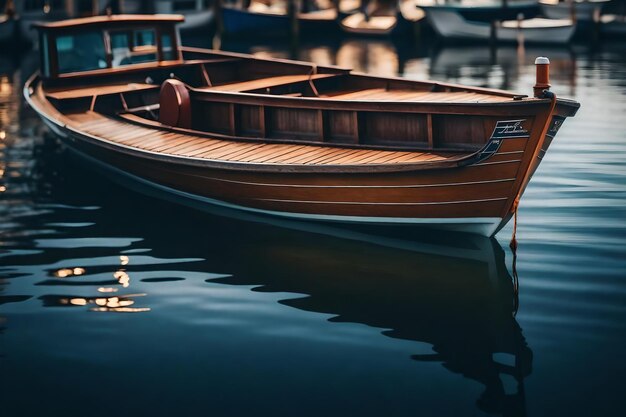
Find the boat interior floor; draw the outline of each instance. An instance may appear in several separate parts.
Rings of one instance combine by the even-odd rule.
[[[372,149],[344,148],[311,144],[276,143],[258,141],[250,142],[216,139],[198,135],[158,129],[148,125],[139,124],[147,120],[131,114],[120,116],[108,116],[92,111],[66,114],[71,126],[81,132],[121,145],[149,152],[189,158],[258,164],[303,165],[376,165],[454,162],[471,154],[472,152],[402,151],[396,151]]]

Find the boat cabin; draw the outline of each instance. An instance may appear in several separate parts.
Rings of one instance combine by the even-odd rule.
[[[94,74],[120,69],[145,66],[163,62],[180,61],[182,57],[179,47],[179,39],[175,25],[185,20],[182,15],[115,15],[76,19],[47,23],[39,23],[32,25],[40,32],[41,74],[44,79],[72,77],[78,73]]]

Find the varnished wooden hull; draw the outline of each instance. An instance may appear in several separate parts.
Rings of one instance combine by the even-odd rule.
[[[110,109],[116,102],[109,102],[100,114],[95,95],[87,102],[84,94],[107,94],[127,106],[118,85],[64,91],[46,90],[39,79],[34,77],[26,84],[24,93],[28,102],[63,141],[84,158],[162,191],[192,200],[276,216],[308,220],[405,226],[423,226],[492,236],[509,220],[523,191],[564,118],[575,114],[579,103],[547,98],[525,100],[493,90],[493,96],[470,91],[452,91],[456,86],[435,86],[422,93],[416,90],[370,90],[384,96],[400,91],[403,96],[427,95],[431,100],[387,101],[347,100],[320,96],[313,98],[232,92],[221,92],[218,85],[203,89],[191,89],[196,125],[184,128],[140,118],[129,118]],[[405,139],[412,135],[421,140],[428,149],[423,152],[390,147],[383,142],[382,150],[372,138]],[[348,121],[355,121],[352,131],[337,135],[337,125],[330,125],[341,114]],[[473,146],[471,150],[440,151],[462,139]],[[53,102],[80,99],[77,107],[56,108]],[[133,84],[131,94],[140,94],[153,86]],[[353,144],[365,139],[364,146],[327,140],[346,136]],[[244,137],[246,124],[257,128],[253,137]],[[259,80],[233,84],[248,89],[252,82],[258,90]],[[309,128],[316,135],[304,134],[296,129]],[[373,78],[358,78],[360,82],[381,82]],[[408,83],[403,80],[388,79],[386,83]],[[225,115],[216,111],[222,103]],[[259,115],[256,120],[242,116]]]
[[[527,156],[538,145],[544,153],[552,137],[546,135],[547,141],[537,137],[506,139],[496,153],[481,163],[451,169],[353,174],[330,173],[253,172],[242,170],[208,168],[181,163],[161,161],[130,154],[103,144],[91,137],[67,129],[44,117],[49,126],[75,151],[92,162],[101,164],[127,175],[133,181],[139,181],[163,191],[188,199],[272,215],[299,219],[353,223],[363,223],[402,226],[418,226],[474,233],[487,236],[495,234],[511,218],[513,200],[519,189],[527,184],[523,179],[525,170],[535,170],[543,153],[534,158]]]

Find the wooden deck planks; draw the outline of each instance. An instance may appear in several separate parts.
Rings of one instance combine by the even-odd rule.
[[[380,87],[375,89],[367,89],[356,91],[352,91],[341,93],[330,93],[326,97],[339,100],[363,100],[386,101],[396,101],[435,102],[458,103],[481,102],[496,102],[511,101],[510,97],[492,95],[473,92],[435,92],[423,91],[401,90],[387,90]]]
[[[208,138],[174,132],[163,131],[128,123],[93,112],[68,115],[75,127],[92,135],[123,145],[154,152],[197,158],[263,164],[310,165],[349,165],[415,163],[442,160],[459,155],[455,154],[438,154],[427,152],[395,151],[331,147],[322,145],[278,144],[254,142],[241,142]]]
[[[338,74],[319,74],[307,75],[285,75],[258,79],[224,84],[211,87],[204,87],[198,90],[217,91],[240,92],[268,88],[306,81],[338,76]]]
[[[138,83],[125,83],[121,84],[117,84],[94,87],[82,87],[71,89],[65,89],[58,91],[47,91],[46,96],[51,98],[60,100],[92,96],[97,95],[121,93],[131,91],[150,89],[156,89],[160,87],[152,84]]]

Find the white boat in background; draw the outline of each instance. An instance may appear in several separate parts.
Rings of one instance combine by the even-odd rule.
[[[552,19],[561,19],[574,18],[578,22],[585,22],[592,23],[594,20],[594,13],[600,13],[603,7],[608,4],[611,0],[569,0],[560,2],[559,0],[539,0],[542,14],[546,17]]]
[[[492,40],[503,43],[516,43],[567,44],[571,39],[575,30],[575,25],[573,21],[568,19],[548,19],[538,18],[497,22],[493,28],[490,23],[466,20],[458,13],[454,11],[436,8],[426,8],[427,19],[437,34],[444,40],[455,41],[475,42]]]
[[[523,14],[526,18],[530,18],[538,16],[540,11],[537,0],[415,0],[415,5],[419,8],[435,8],[457,12],[466,20],[489,22],[497,20],[507,20],[516,19],[519,14]]]

